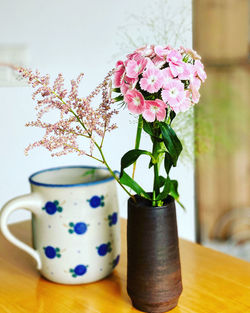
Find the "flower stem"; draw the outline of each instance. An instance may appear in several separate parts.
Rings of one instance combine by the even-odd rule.
[[[106,160],[102,151],[101,145],[100,147],[97,142],[92,138],[93,142],[99,151],[101,155],[102,159],[102,161],[101,162],[106,166],[110,173],[122,188],[130,197],[134,198],[134,196],[123,186],[118,178],[115,174],[113,170],[111,169]],[[77,115],[71,108],[70,111],[75,117],[76,117],[78,121],[81,125],[88,133],[91,139],[91,135],[88,131],[84,124]]]
[[[139,115],[137,129],[137,131],[135,143],[135,149],[139,149],[141,136],[143,125],[143,120],[142,115]],[[134,162],[133,167],[132,178],[134,179],[136,167],[136,162]]]

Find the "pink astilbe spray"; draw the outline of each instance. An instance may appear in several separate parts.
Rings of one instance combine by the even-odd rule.
[[[32,149],[38,147],[44,147],[50,151],[53,156],[61,156],[72,152],[76,152],[80,155],[87,155],[105,164],[103,157],[98,158],[93,155],[94,148],[97,147],[100,153],[105,134],[110,131],[116,128],[116,124],[111,123],[111,118],[119,112],[111,108],[113,101],[109,93],[110,88],[109,84],[113,71],[111,71],[107,74],[102,83],[98,85],[90,95],[85,98],[80,98],[78,94],[79,86],[84,74],[79,75],[76,80],[71,80],[71,87],[68,91],[64,86],[64,79],[62,74],[58,75],[53,84],[51,84],[49,75],[42,76],[37,70],[34,74],[30,69],[19,68],[20,73],[34,89],[32,97],[36,102],[37,120],[26,124],[26,126],[38,127],[45,129],[45,133],[42,139],[31,144],[25,149],[26,155]],[[45,114],[52,110],[56,110],[60,112],[60,119],[53,123],[47,123],[42,120]],[[79,145],[78,138],[84,138],[90,140],[90,148],[88,152]],[[100,92],[102,97],[101,103],[95,108],[92,104],[92,101]]]

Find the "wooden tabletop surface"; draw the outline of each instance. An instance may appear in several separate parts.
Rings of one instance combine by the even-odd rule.
[[[86,313],[98,312],[103,313],[118,313],[139,312],[131,306],[130,300],[126,292],[126,248],[125,239],[126,221],[122,219],[122,252],[120,264],[109,277],[99,282],[85,285],[68,286],[56,284],[48,281],[40,276],[31,257],[9,243],[0,234],[0,313],[6,313]],[[250,313],[250,263],[246,262],[184,240],[180,240],[180,250],[182,266],[183,286],[183,292],[180,298],[178,306],[170,312],[172,313]],[[14,234],[27,243],[31,243],[31,232],[30,221],[10,225],[10,227]]]

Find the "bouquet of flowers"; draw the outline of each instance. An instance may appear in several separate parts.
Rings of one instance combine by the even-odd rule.
[[[153,206],[162,206],[166,198],[170,195],[179,202],[178,185],[177,180],[171,180],[169,175],[171,167],[176,166],[178,158],[182,150],[182,145],[171,125],[177,113],[186,111],[199,101],[199,88],[206,78],[206,73],[198,55],[194,50],[182,48],[174,49],[168,46],[164,47],[151,45],[138,49],[127,57],[125,61],[118,61],[115,69],[109,72],[102,83],[98,85],[92,93],[85,98],[78,97],[78,89],[83,73],[75,80],[71,80],[71,87],[68,91],[64,85],[64,79],[60,73],[52,85],[49,75],[42,76],[39,72],[34,73],[30,70],[22,68],[18,69],[22,76],[27,79],[29,84],[34,88],[33,99],[37,101],[37,120],[26,124],[45,129],[45,133],[42,139],[28,146],[26,152],[35,147],[43,146],[51,152],[53,156],[58,156],[73,152],[90,157],[106,166],[111,174],[130,197],[135,198],[125,186],[131,188],[136,194],[152,201]],[[109,165],[102,150],[105,134],[118,126],[111,123],[111,118],[119,112],[112,107],[115,102],[121,102],[125,104],[130,112],[138,116],[138,124],[135,144],[135,148],[127,152],[121,159],[121,168],[119,179]],[[154,167],[154,178],[153,191],[148,194],[134,179],[137,159],[142,155],[150,156],[149,168]],[[139,149],[142,129],[149,135],[152,141],[152,151]],[[43,116],[51,110],[56,110],[60,112],[60,119],[52,124],[42,120]],[[89,152],[81,148],[78,142],[78,138],[90,140]],[[94,97],[100,93],[102,94],[102,101],[96,109],[91,103]],[[166,177],[159,175],[160,164],[164,161]],[[124,170],[133,164],[132,178]],[[112,92],[119,93],[116,97],[112,98]],[[115,88],[112,88],[112,75]],[[97,149],[98,155],[94,155]]]
[[[138,49],[127,56],[126,61],[117,61],[114,77],[115,92],[120,94],[113,99],[118,102],[124,102],[131,113],[138,115],[138,125],[136,138],[135,149],[129,151],[122,157],[120,182],[130,187],[139,195],[153,201],[152,206],[161,206],[168,195],[170,195],[179,202],[178,187],[177,181],[170,179],[169,173],[172,166],[176,166],[178,158],[182,150],[182,145],[171,125],[177,113],[186,111],[199,101],[200,96],[199,91],[201,84],[206,78],[204,67],[200,60],[200,56],[193,50],[182,47],[175,49],[168,46],[164,47],[151,45]],[[141,155],[148,155],[150,158],[149,168],[154,167],[154,182],[152,196],[148,193],[144,191],[142,187],[134,181],[134,174],[136,162]],[[140,150],[139,148],[142,129],[150,136],[153,145],[152,151]],[[159,168],[163,160],[166,172],[166,177],[159,176]],[[132,178],[123,170],[134,163]]]

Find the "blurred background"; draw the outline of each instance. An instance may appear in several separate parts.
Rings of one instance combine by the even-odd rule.
[[[249,97],[249,0],[175,0],[138,0],[116,1],[112,0],[100,1],[59,0],[49,1],[18,0],[8,1],[0,0],[0,64],[7,63],[22,65],[48,73],[54,78],[59,72],[69,81],[83,71],[85,75],[80,90],[81,96],[86,96],[101,82],[108,71],[113,68],[117,60],[144,44],[169,44],[177,47],[181,45],[194,48],[202,57],[208,77],[201,93],[201,100],[195,111],[180,115],[177,132],[183,141],[185,149],[179,166],[173,171],[171,176],[179,181],[179,193],[187,211],[177,207],[179,233],[181,237],[204,244],[246,259],[250,259],[250,220]],[[28,176],[38,170],[61,165],[96,165],[92,160],[72,154],[58,158],[52,158],[47,150],[39,149],[31,151],[28,157],[24,157],[24,148],[42,135],[41,130],[24,127],[25,123],[35,119],[34,103],[31,98],[32,90],[22,81],[18,81],[16,75],[12,70],[0,65],[0,137],[1,143],[0,166],[0,207],[11,198],[29,192]],[[136,119],[125,110],[121,110],[116,120],[119,128],[105,137],[104,150],[113,169],[120,169],[120,157],[134,146],[136,127]],[[143,178],[144,188],[149,191],[152,187],[152,176],[145,174],[148,159],[144,158],[138,163],[136,179]],[[126,195],[118,187],[121,216],[126,217]],[[10,222],[31,218],[27,211],[20,210],[11,215]],[[150,150],[150,142],[144,138],[141,146]]]

